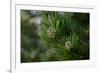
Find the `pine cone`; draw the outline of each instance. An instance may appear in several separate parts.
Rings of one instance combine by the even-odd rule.
[[[54,38],[56,37],[56,31],[53,27],[49,27],[49,29],[47,31],[49,37]]]
[[[72,45],[71,41],[66,41],[65,44],[66,49],[71,50],[69,49],[73,46]]]

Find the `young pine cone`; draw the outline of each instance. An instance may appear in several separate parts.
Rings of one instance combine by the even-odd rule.
[[[66,49],[71,50],[69,49],[73,46],[72,45],[71,41],[66,41],[65,44]]]
[[[54,38],[56,37],[56,31],[53,27],[49,27],[49,29],[47,31],[49,37]]]

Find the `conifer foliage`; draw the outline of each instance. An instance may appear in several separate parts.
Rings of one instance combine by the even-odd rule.
[[[43,11],[25,10],[21,10],[21,62],[38,62],[53,61],[57,61],[80,60],[84,60],[89,59],[89,13],[70,12],[52,11]]]

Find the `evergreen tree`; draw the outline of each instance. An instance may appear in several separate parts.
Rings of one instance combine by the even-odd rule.
[[[26,10],[22,10],[21,13],[21,61],[24,62],[33,62],[50,61],[56,61],[73,60],[82,60],[89,59],[89,13],[84,13],[66,12],[48,11],[36,11]]]

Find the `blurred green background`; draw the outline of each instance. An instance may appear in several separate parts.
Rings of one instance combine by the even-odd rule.
[[[69,12],[46,11],[42,11],[26,10],[22,10],[20,11],[21,15],[21,61],[22,63],[31,62],[39,62],[56,61],[62,61],[67,60],[65,61],[80,60],[85,60],[89,59],[89,24],[89,13],[85,13]]]

